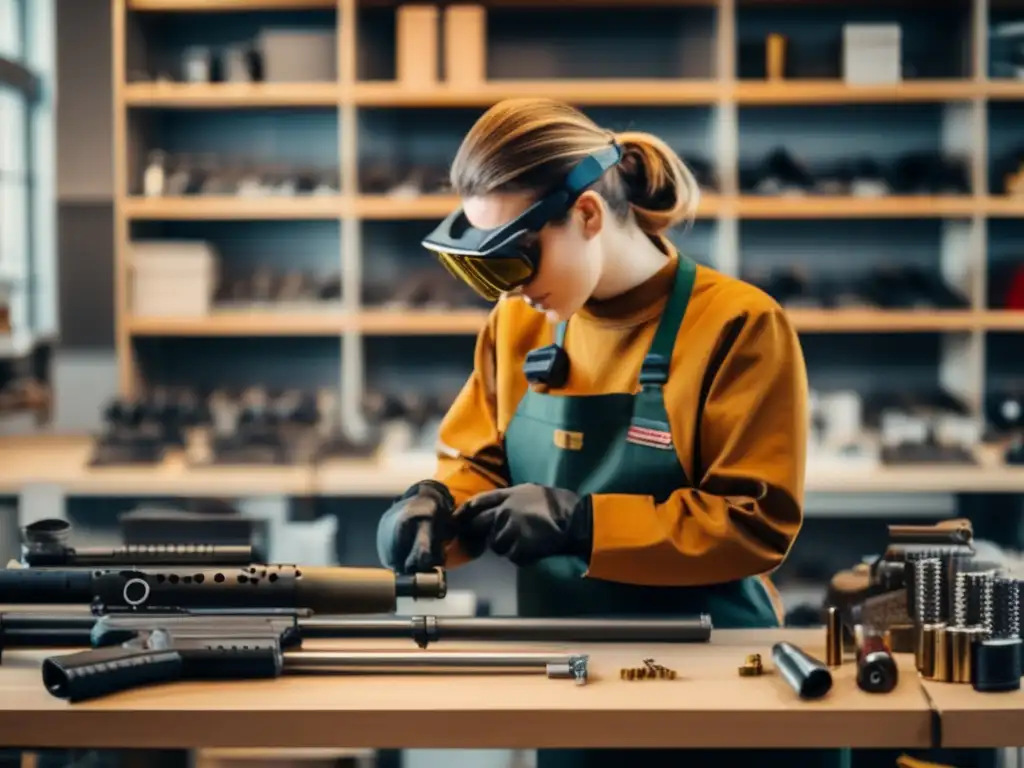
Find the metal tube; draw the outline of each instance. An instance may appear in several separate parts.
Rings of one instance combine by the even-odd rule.
[[[560,618],[542,619],[511,617],[460,618],[417,616],[406,619],[382,618],[377,619],[314,617],[300,619],[299,624],[303,636],[309,638],[402,638],[412,636],[421,647],[440,640],[460,640],[530,642],[698,643],[711,640],[712,623],[709,615],[671,619],[646,619]]]
[[[843,645],[842,624],[839,610],[834,606],[829,606],[827,610],[826,623],[826,666],[831,667],[840,667],[843,662]]]
[[[508,669],[543,670],[550,678],[574,678],[578,684],[585,684],[587,677],[587,656],[576,654],[557,654],[542,652],[513,652],[479,651],[460,652],[342,651],[315,651],[300,650],[285,652],[283,668],[286,673],[344,671],[355,669],[372,669],[379,672],[390,669],[413,669],[442,670],[451,668],[468,669]]]

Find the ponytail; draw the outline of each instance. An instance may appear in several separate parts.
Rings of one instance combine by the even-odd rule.
[[[649,236],[660,236],[670,229],[684,223],[689,224],[695,218],[700,196],[699,186],[694,176],[675,151],[659,138],[644,132],[623,132],[614,136],[623,149],[623,157],[619,165],[619,170],[625,184],[629,205],[639,227]]]

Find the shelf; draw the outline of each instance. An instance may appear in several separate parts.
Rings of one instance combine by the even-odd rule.
[[[204,84],[169,83],[147,83],[127,83],[123,88],[124,103],[129,107],[142,108],[193,108],[216,109],[274,107],[337,107],[340,101],[340,87],[336,82],[318,83],[234,83]]]
[[[290,312],[271,310],[238,309],[234,310],[219,310],[208,316],[183,318],[167,317],[126,317],[127,331],[134,336],[222,337],[227,336],[258,337],[319,336],[337,336],[352,325],[349,315],[339,309],[306,309]]]
[[[130,197],[122,202],[122,212],[128,218],[134,220],[306,220],[339,219],[342,214],[343,203],[341,196],[320,196],[270,197],[252,198],[229,196],[196,196],[192,197]]]
[[[1024,80],[989,80],[985,85],[985,90],[987,95],[990,100],[1001,101],[1011,101],[1024,100]]]
[[[228,12],[262,10],[305,10],[336,9],[338,0],[127,0],[128,9],[134,11],[169,12]]]
[[[361,195],[352,201],[351,210],[355,216],[368,220],[397,220],[442,219],[461,205],[459,198],[453,195],[424,195],[417,197],[409,197],[381,195]],[[716,195],[702,194],[698,212],[698,218],[705,218],[717,215],[721,206],[721,198]]]
[[[1024,331],[1024,311],[1002,310],[989,310],[982,313],[984,317],[983,325],[985,329],[991,332],[1008,331]]]
[[[820,196],[809,195],[800,197],[742,196],[734,202],[736,214],[742,218],[757,219],[842,219],[865,218],[926,218],[969,217],[979,210],[979,205],[972,196],[914,197],[890,196],[871,198]]]
[[[396,458],[389,460],[360,459],[331,461],[318,468],[310,466],[277,467],[271,466],[195,468],[188,466],[181,455],[173,452],[163,463],[153,466],[89,468],[87,464],[92,448],[92,439],[83,435],[12,437],[0,439],[0,493],[17,494],[30,484],[55,485],[63,494],[83,496],[112,496],[243,497],[257,495],[326,496],[393,496],[433,473],[433,460]],[[941,465],[900,468],[889,467],[808,472],[806,488],[807,492],[858,493],[916,492],[921,493],[1024,493],[1024,468],[990,464],[971,467]]]
[[[403,336],[426,335],[475,335],[483,328],[489,313],[484,310],[462,309],[441,311],[414,311],[406,310],[394,312],[383,310],[364,311],[357,322],[360,331],[367,335],[384,335]]]
[[[842,81],[822,80],[800,81],[738,81],[732,92],[733,98],[741,105],[817,105],[917,102],[941,102],[969,100],[985,94],[985,86],[968,80],[906,81],[892,85],[870,85],[866,86],[848,85]]]
[[[1024,218],[1024,197],[992,196],[985,200],[984,205],[984,211],[989,217],[996,218]]]
[[[809,333],[895,333],[918,332],[946,332],[969,331],[984,324],[985,314],[969,311],[915,310],[897,311],[867,308],[863,309],[793,309],[786,311],[799,331]]]
[[[716,81],[675,79],[654,80],[646,79],[625,79],[605,80],[584,78],[571,80],[488,81],[474,88],[448,86],[442,83],[433,88],[407,86],[391,81],[357,83],[353,89],[353,100],[358,106],[377,107],[487,107],[502,99],[521,97],[546,97],[567,101],[580,106],[660,106],[711,105],[724,95],[723,86]]]

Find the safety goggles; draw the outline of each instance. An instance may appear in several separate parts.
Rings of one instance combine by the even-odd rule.
[[[583,158],[569,173],[559,187],[540,198],[515,219],[497,228],[481,229],[472,226],[461,208],[450,214],[421,242],[424,247],[435,254],[447,270],[487,300],[492,301],[527,284],[539,270],[541,255],[537,236],[545,225],[565,217],[582,193],[596,182],[622,158],[622,149],[617,143]]]

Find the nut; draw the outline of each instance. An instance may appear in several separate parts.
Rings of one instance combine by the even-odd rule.
[[[746,657],[744,664],[739,667],[739,675],[745,677],[760,676],[763,672],[763,666],[760,654],[751,654]]]

